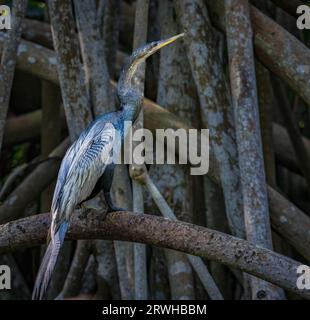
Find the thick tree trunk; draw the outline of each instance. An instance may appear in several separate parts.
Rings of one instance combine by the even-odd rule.
[[[252,28],[250,18],[249,4],[248,0],[229,0],[225,2],[226,22],[226,28],[228,47],[228,51],[230,70],[230,79],[235,118],[239,163],[243,201],[243,209],[247,239],[257,245],[271,249],[273,249],[271,233],[264,162],[260,128],[256,82],[255,65],[252,40]],[[283,293],[278,290],[272,285],[253,277],[251,279],[252,299],[265,299],[270,300],[283,298]]]

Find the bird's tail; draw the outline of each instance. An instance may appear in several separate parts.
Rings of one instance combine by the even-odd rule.
[[[57,259],[61,247],[64,241],[65,236],[68,228],[68,222],[64,220],[60,225],[58,229],[51,238],[51,240],[48,245],[47,249],[41,263],[35,283],[32,298],[34,300],[39,299],[43,299],[49,284]]]

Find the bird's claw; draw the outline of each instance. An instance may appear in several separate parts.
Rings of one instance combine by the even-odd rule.
[[[85,219],[90,211],[92,210],[84,205],[85,204],[81,204],[77,206],[79,207],[78,208],[80,212],[79,216],[81,220]]]

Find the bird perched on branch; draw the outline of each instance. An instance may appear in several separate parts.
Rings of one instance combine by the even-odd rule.
[[[33,299],[42,299],[46,292],[62,245],[70,222],[70,218],[75,208],[84,202],[94,197],[102,190],[110,212],[121,210],[113,205],[110,194],[116,158],[120,155],[122,143],[126,134],[124,126],[125,121],[135,121],[141,109],[143,98],[143,93],[136,89],[132,81],[138,66],[150,56],[163,47],[184,36],[180,34],[165,40],[153,42],[141,47],[134,51],[122,72],[118,82],[117,92],[120,103],[120,111],[107,113],[95,120],[79,137],[68,150],[62,161],[53,198],[51,210],[52,220],[48,239],[49,243],[41,264],[34,287]]]

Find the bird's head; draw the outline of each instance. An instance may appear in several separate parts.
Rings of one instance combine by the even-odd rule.
[[[128,62],[125,67],[122,71],[120,78],[118,82],[118,91],[120,95],[124,94],[132,89],[132,80],[134,77],[138,66],[142,63],[149,57],[162,48],[172,43],[178,39],[184,36],[184,33],[181,33],[170,38],[163,40],[155,41],[148,44],[142,46],[135,50],[130,57]]]
[[[140,47],[132,53],[132,60],[137,64],[139,64],[143,62],[149,57],[162,48],[172,43],[178,39],[184,36],[184,33],[182,33],[167,39],[163,40],[155,41]]]

